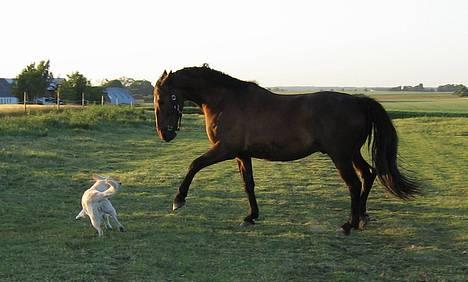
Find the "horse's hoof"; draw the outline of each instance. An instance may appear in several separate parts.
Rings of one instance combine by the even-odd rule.
[[[247,227],[254,226],[255,224],[254,220],[250,219],[251,220],[245,220],[239,225],[242,227]]]
[[[119,231],[121,232],[125,232],[125,229],[121,226],[120,228],[119,226]]]
[[[358,225],[358,228],[356,229],[360,230],[364,230],[364,229],[367,224],[367,222],[362,220],[361,220]]]
[[[359,223],[357,227],[357,229],[362,230],[364,230],[365,226],[367,225],[369,221],[369,217],[367,216],[363,217],[361,217],[359,221]]]
[[[173,204],[173,211],[174,211],[184,206],[185,204],[185,200],[183,201],[174,201]]]
[[[352,226],[350,225],[352,224],[346,223],[342,225],[341,228],[342,231],[344,235],[350,235]]]

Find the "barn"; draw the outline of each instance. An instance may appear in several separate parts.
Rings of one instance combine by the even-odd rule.
[[[127,89],[123,88],[115,87],[108,87],[104,89],[104,92],[105,102],[108,103],[117,105],[122,104],[127,104],[131,105],[135,104],[135,100]]]
[[[14,97],[12,91],[12,85],[10,81],[6,79],[2,78],[0,78],[0,104],[18,104],[18,98]]]

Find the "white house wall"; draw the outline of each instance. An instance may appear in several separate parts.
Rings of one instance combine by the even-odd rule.
[[[0,97],[0,104],[16,104],[18,103],[18,99],[15,97]]]

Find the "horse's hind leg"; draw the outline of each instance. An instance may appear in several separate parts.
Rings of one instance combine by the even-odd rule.
[[[253,172],[251,158],[246,158],[238,157],[237,160],[239,171],[243,179],[244,183],[245,191],[247,194],[249,202],[249,214],[245,218],[243,224],[246,225],[251,224],[255,224],[254,219],[257,219],[259,215],[259,212],[254,190],[255,185],[253,177]]]
[[[374,170],[364,159],[360,153],[353,159],[353,164],[357,171],[360,175],[362,179],[362,185],[360,201],[361,205],[360,212],[361,210],[361,216],[366,220],[360,222],[360,228],[363,228],[369,219],[367,212],[367,200],[375,179],[376,178],[376,174]]]
[[[351,158],[336,159],[334,158],[333,160],[337,169],[338,169],[340,175],[348,187],[350,193],[351,201],[351,213],[349,221],[342,225],[342,229],[346,235],[350,235],[351,228],[359,229],[359,225],[361,214],[361,182],[358,177],[352,163]]]

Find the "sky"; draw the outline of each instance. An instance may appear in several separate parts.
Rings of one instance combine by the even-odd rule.
[[[95,0],[65,1],[51,0],[5,0],[0,7],[0,77],[14,78],[30,63],[49,60],[54,77],[63,77],[77,70],[94,83],[124,76],[154,82],[165,69],[174,71],[187,66],[200,66],[206,62],[213,68],[243,80],[254,80],[263,86],[390,86],[423,84],[428,87],[451,83],[468,84],[468,0],[396,0],[390,1],[368,0],[297,0],[281,1],[243,0],[219,1],[199,0],[195,1]]]

